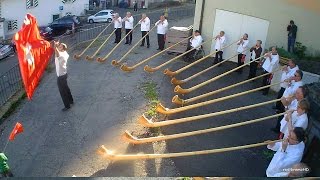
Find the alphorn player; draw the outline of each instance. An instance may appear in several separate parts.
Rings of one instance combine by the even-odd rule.
[[[114,43],[119,43],[121,39],[122,22],[122,20],[118,13],[115,13],[113,19],[113,21],[112,21],[114,24],[114,29],[116,29],[115,32],[115,39]]]
[[[262,48],[261,46],[262,42],[261,40],[257,40],[256,45],[251,48],[250,50],[251,54],[250,61],[254,61],[253,60],[258,58],[260,57],[262,52]],[[255,61],[250,63],[250,69],[249,73],[248,78],[249,79],[256,77],[257,68],[258,66],[258,62]]]
[[[184,60],[187,62],[193,61],[192,60],[193,55],[194,57],[195,52],[201,48],[201,46],[203,39],[199,30],[196,30],[193,35],[193,36],[190,40],[190,46],[188,46],[187,51],[191,50],[189,49],[194,49],[188,53],[184,56]]]
[[[238,45],[237,51],[238,55],[238,67],[244,64],[245,59],[246,57],[246,53],[244,52],[248,47],[249,42],[248,38],[248,34],[246,33],[245,33],[242,38],[238,41],[237,45]],[[243,68],[241,68],[239,69],[235,71],[241,74]]]
[[[279,55],[278,55],[276,47],[272,47],[272,50],[264,55],[265,58],[262,66],[263,70],[264,75],[265,74],[273,72],[278,65],[279,61]],[[274,75],[270,74],[266,76],[265,75],[263,79],[262,86],[265,86],[270,85],[272,78],[272,76]],[[267,95],[268,93],[270,88],[265,88],[263,91],[263,95]]]
[[[168,28],[168,22],[165,17],[164,15],[161,15],[159,20],[155,23],[155,26],[157,26],[157,31],[158,45],[158,49],[156,50],[162,50],[160,51],[164,50],[165,40],[165,36],[167,32]]]
[[[280,130],[282,134],[283,132],[283,138],[287,138],[290,132],[296,127],[300,127],[306,130],[308,126],[308,118],[307,113],[309,109],[310,106],[308,101],[305,99],[304,99],[300,101],[299,102],[296,110],[289,110],[288,112],[281,121],[281,125]]]
[[[142,16],[141,20],[137,23],[141,24],[141,29],[142,37],[144,37],[150,30],[150,20],[144,12],[142,15]],[[149,35],[146,36],[146,37],[142,39],[142,44],[139,46],[144,46],[145,42],[146,39],[147,47],[148,49],[150,46]]]
[[[305,138],[305,131],[300,127],[296,127],[290,132],[288,138],[284,139],[282,142],[272,143],[267,146],[267,148],[276,151],[266,171],[267,178],[268,177],[278,177],[283,176],[283,173],[285,173],[285,169],[290,168],[297,163],[299,163],[302,159],[303,154],[305,146],[304,142]],[[287,175],[288,177],[289,172],[288,170]]]
[[[123,18],[123,21],[125,25],[126,36],[126,40],[125,44],[127,44],[131,45],[132,41],[132,32],[134,21],[134,19],[131,13],[132,12],[128,12],[127,11],[126,16],[127,17]]]
[[[225,32],[224,31],[220,31],[219,36],[218,34],[215,38],[216,43],[215,44],[215,48],[216,52],[214,62],[213,64],[216,64],[222,61],[223,57],[223,52],[222,48],[224,47],[226,40],[225,36]]]
[[[284,92],[286,88],[288,88],[291,81],[294,77],[295,72],[298,70],[299,70],[299,68],[295,63],[293,59],[290,59],[288,62],[288,66],[284,66],[282,69],[281,83],[280,85],[281,89],[278,92],[277,99],[278,97],[278,99],[282,97]],[[279,110],[280,112],[284,112],[284,107],[281,102],[277,102],[275,107],[273,108]]]

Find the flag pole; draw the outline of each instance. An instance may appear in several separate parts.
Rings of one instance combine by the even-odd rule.
[[[7,141],[2,152],[3,153],[4,153],[9,142],[9,139],[7,139]]]

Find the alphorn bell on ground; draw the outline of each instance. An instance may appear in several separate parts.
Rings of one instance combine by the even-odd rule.
[[[182,157],[199,155],[210,154],[218,153],[227,152],[238,150],[245,149],[262,146],[282,141],[283,140],[275,140],[271,141],[270,140],[259,143],[232,147],[216,149],[206,150],[201,151],[183,152],[177,153],[157,154],[131,154],[126,155],[122,154],[116,154],[112,151],[108,149],[103,145],[98,149],[98,154],[100,154],[107,159],[116,161],[119,160],[133,160],[146,159],[167,158]]]
[[[151,66],[146,65],[144,68],[145,71],[150,73],[154,72],[167,65],[183,56],[194,50],[199,47],[200,47],[205,44],[209,42],[213,42],[212,41],[214,38],[211,39],[202,43],[197,47],[192,48],[189,50],[173,58],[158,66],[154,68],[150,67]]]
[[[179,105],[185,105],[201,99],[208,97],[223,91],[233,88],[251,81],[253,81],[262,77],[269,75],[278,71],[282,69],[280,69],[273,72],[264,74],[263,74],[259,76],[243,81],[240,82],[229,86],[212,91],[201,95],[184,100],[182,99],[177,95],[176,95],[172,98],[172,102]]]
[[[110,55],[112,54],[115,49],[119,47],[124,40],[125,40],[128,35],[131,35],[129,34],[133,32],[132,31],[139,25],[138,23],[133,27],[134,28],[130,30],[129,33],[128,33],[121,39],[119,43],[117,43],[115,47],[106,55],[103,59],[99,57],[97,59],[98,62],[105,62]]]
[[[276,85],[280,84],[281,82],[277,83],[275,83],[270,85],[264,86],[246,91],[234,94],[216,99],[206,101],[190,105],[172,109],[165,108],[161,103],[158,104],[156,108],[156,111],[162,114],[167,114],[167,115],[185,111],[196,108],[222,101],[236,97],[238,97],[244,95],[261,90]]]
[[[112,36],[116,30],[115,28],[111,33],[105,40],[101,45],[95,52],[92,56],[88,56],[87,54],[86,59],[86,60],[90,60],[89,61],[93,60],[93,59],[104,46],[107,42]]]
[[[194,86],[190,88],[186,89],[181,88],[180,85],[178,85],[174,88],[174,92],[180,94],[186,94],[198,89],[204,86],[221,78],[241,68],[249,64],[258,60],[264,56],[260,56],[262,57],[257,58],[242,65],[226,72],[217,76],[206,81]]]
[[[189,117],[182,118],[178,119],[168,120],[157,122],[153,122],[153,121],[148,119],[143,115],[139,118],[138,122],[144,126],[147,127],[159,127],[177,124],[193,121],[197,121],[206,118],[213,117],[226,114],[240,111],[254,108],[268,104],[276,102],[282,100],[280,99],[276,99],[270,101],[259,103],[251,105],[240,107],[232,109],[216,112],[200,115]]]
[[[139,66],[147,62],[163,53],[168,50],[176,46],[184,41],[189,39],[189,38],[193,36],[190,36],[178,42],[159,52],[146,59],[145,59],[134,65],[129,67],[126,63],[122,64],[120,68],[122,70],[126,72],[130,72]]]
[[[119,61],[113,60],[112,60],[111,64],[114,66],[119,66],[122,61],[126,58],[135,47],[139,45],[142,40],[148,35],[149,35],[149,33],[157,26],[153,26],[148,33],[145,33],[147,34],[143,36],[131,49],[127,51],[127,53],[123,55]],[[104,59],[108,58],[108,57],[112,52],[112,51],[104,58]]]
[[[231,59],[239,55],[237,54],[233,56],[218,63],[205,69],[205,70],[199,72],[183,80],[179,80],[174,77],[171,79],[171,83],[175,85],[180,85],[185,83],[188,82],[188,81],[193,79],[206,72],[213,69],[214,68]]]
[[[215,54],[219,51],[215,51],[214,49],[214,51],[209,54],[210,55],[205,56],[202,58],[186,66],[179,69],[180,70],[173,71],[175,72],[168,70],[170,69],[165,69],[164,71],[164,75],[165,74],[169,76],[172,77],[182,72],[195,65],[196,64],[197,64],[201,62],[214,54]],[[238,42],[238,40],[226,46],[221,49],[222,50],[229,47]]]
[[[79,54],[75,54],[74,57],[76,59],[80,59],[83,54],[87,51],[98,38],[104,33],[111,24],[111,23],[105,27],[98,35],[97,37],[93,39],[91,43]]]
[[[122,135],[122,139],[127,142],[134,144],[141,144],[154,142],[168,140],[174,139],[181,138],[198,135],[208,133],[219,131],[227,129],[234,128],[247,125],[264,121],[270,119],[278,117],[283,115],[287,113],[286,112],[284,113],[278,114],[264,117],[251,120],[238,123],[230,124],[228,125],[211,128],[200,130],[182,133],[175,134],[169,135],[165,135],[153,137],[143,138],[137,138],[127,131]]]

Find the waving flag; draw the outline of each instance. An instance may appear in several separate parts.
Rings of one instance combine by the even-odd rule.
[[[37,23],[36,18],[30,14],[27,14],[25,18],[24,23],[20,31],[15,34],[14,38],[16,45],[17,52],[18,56],[20,69],[25,89],[28,99],[31,100],[32,96],[47,65],[50,59],[53,52],[53,49],[48,41],[45,41],[40,35]]]
[[[16,135],[23,132],[23,127],[21,123],[17,122],[11,133],[10,132],[9,140],[12,141],[14,140]]]

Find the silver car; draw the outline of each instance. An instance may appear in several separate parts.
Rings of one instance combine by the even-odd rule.
[[[13,53],[13,47],[10,45],[8,45],[0,44],[0,60],[4,59],[5,58],[11,54]]]

